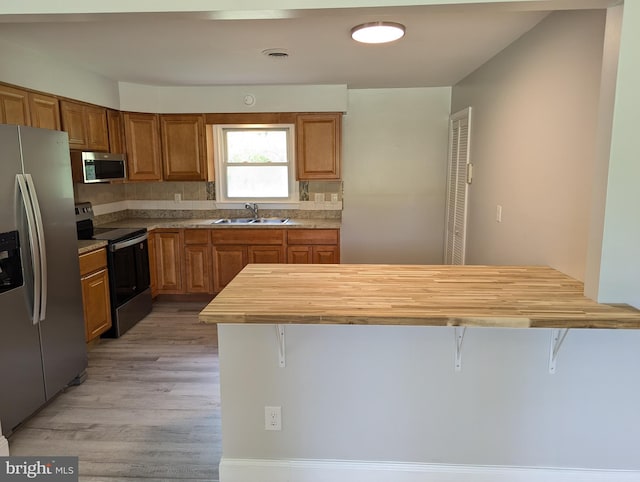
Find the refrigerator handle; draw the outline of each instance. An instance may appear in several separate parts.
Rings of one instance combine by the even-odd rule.
[[[26,214],[30,248],[33,267],[34,279],[33,307],[32,316],[32,321],[34,325],[39,322],[40,302],[41,274],[40,269],[41,264],[40,259],[40,252],[37,245],[37,239],[35,233],[35,221],[30,196],[23,174],[17,174],[16,179],[23,203]]]
[[[24,174],[29,190],[31,197],[36,226],[39,247],[41,291],[40,298],[40,311],[39,320],[44,321],[46,317],[47,303],[47,253],[44,234],[44,227],[40,207],[34,182],[30,174]]]

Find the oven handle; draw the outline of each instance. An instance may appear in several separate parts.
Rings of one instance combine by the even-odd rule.
[[[135,245],[148,239],[148,233],[143,234],[143,235],[130,239],[115,243],[109,246],[110,252],[115,252],[118,250]]]

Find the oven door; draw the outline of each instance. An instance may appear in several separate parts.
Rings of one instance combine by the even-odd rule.
[[[147,233],[140,236],[116,242],[109,245],[109,276],[111,283],[112,297],[116,308],[122,305],[140,293],[149,288],[150,282]]]

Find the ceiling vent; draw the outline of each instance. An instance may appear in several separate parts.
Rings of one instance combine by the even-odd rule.
[[[263,54],[268,57],[275,59],[286,59],[289,55],[289,54],[286,49],[276,48],[272,48],[274,49],[267,49],[262,51],[262,55]]]

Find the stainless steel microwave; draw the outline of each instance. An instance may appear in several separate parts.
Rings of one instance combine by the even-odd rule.
[[[85,183],[92,183],[107,182],[126,179],[126,160],[124,154],[117,154],[98,152],[89,152],[71,151],[71,157],[73,178],[74,182]]]

